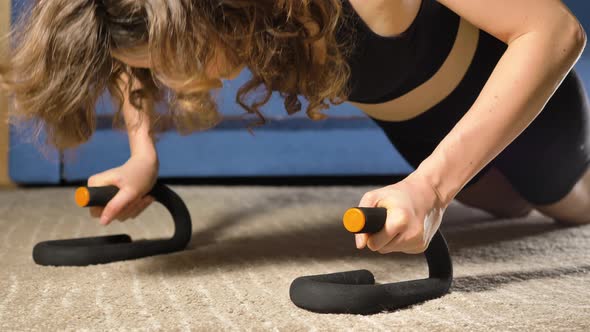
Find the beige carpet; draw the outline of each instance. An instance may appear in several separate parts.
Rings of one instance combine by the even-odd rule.
[[[442,228],[449,242],[454,260],[455,278],[452,294],[402,311],[368,316],[314,314],[295,307],[288,297],[289,284],[297,276],[364,268],[374,272],[379,283],[426,276],[426,267],[422,255],[382,255],[355,249],[352,236],[341,229],[340,218],[346,208],[356,205],[363,193],[374,187],[256,187],[174,186],[175,190],[185,199],[193,217],[194,235],[189,249],[181,253],[107,265],[78,268],[41,267],[34,264],[31,255],[33,245],[42,240],[125,232],[137,238],[153,238],[171,234],[172,226],[162,206],[151,206],[140,219],[124,224],[117,223],[105,228],[89,218],[86,210],[75,207],[72,200],[73,188],[45,188],[0,192],[0,331],[47,331],[64,330],[115,331],[119,330],[204,331],[237,330],[270,331],[590,331],[590,227],[561,228],[536,212],[524,219],[496,220],[485,213],[454,203],[448,210]]]

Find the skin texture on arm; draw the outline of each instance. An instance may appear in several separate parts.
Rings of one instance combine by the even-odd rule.
[[[129,83],[129,78],[124,74],[121,78],[122,83],[120,87],[124,93],[124,103],[122,107],[123,118],[124,117],[129,139],[129,143],[132,156],[141,156],[145,158],[157,161],[157,156],[155,147],[152,139],[149,134],[150,124],[149,117],[138,112],[130,102],[127,86]],[[143,108],[150,113],[154,108],[154,104],[152,100],[145,98],[143,101]],[[136,79],[134,89],[140,88],[139,83]]]
[[[447,206],[464,186],[468,182],[515,139],[538,115],[581,55],[586,41],[585,34],[579,23],[561,2],[556,0],[479,0],[475,1],[453,0],[440,0],[440,2],[471,22],[475,25],[508,44],[508,49],[498,63],[476,101],[471,108],[440,143],[432,154],[421,163],[413,175],[426,179],[436,192],[443,206]]]

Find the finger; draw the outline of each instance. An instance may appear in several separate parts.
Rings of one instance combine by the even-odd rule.
[[[127,209],[126,210],[124,217],[124,221],[130,218],[134,219],[136,217],[148,207],[155,200],[153,196],[146,195],[145,197],[139,198]]]
[[[397,209],[388,209],[386,222],[382,230],[378,232],[373,234],[369,237],[367,241],[367,245],[371,251],[378,251],[386,245],[393,239],[405,230],[407,226],[408,221],[406,215],[402,209]]]
[[[375,207],[377,202],[379,198],[378,196],[378,192],[376,190],[365,193],[361,199],[358,205],[358,207]]]
[[[98,180],[98,179],[100,176],[100,174],[96,174],[94,175],[89,177],[87,181],[87,185],[88,187],[92,187],[97,186]]]
[[[137,198],[137,194],[127,189],[120,189],[117,194],[113,197],[105,207],[101,216],[100,223],[104,225],[108,225],[113,219],[116,216],[128,205]]]
[[[412,241],[408,242],[404,236],[398,236],[380,250],[378,251],[382,254],[385,254],[393,252],[401,252],[409,254],[416,254],[423,253],[427,249],[428,245],[424,245],[423,243],[410,243],[417,241]]]
[[[110,169],[103,172],[90,176],[87,181],[87,186],[89,187],[104,186],[102,185],[114,184],[115,177],[114,174],[113,169]]]
[[[355,234],[355,240],[357,249],[362,249],[366,246],[369,235],[365,233],[358,233],[360,234]]]
[[[153,202],[153,198],[151,197],[146,197],[142,199],[138,209],[132,214],[131,213],[130,218],[134,219],[140,214]]]
[[[91,217],[95,218],[99,218],[101,215],[104,208],[105,207],[95,206],[91,206],[93,207],[89,207],[89,210]]]
[[[140,206],[142,202],[142,198],[136,198],[135,200],[131,202],[126,206],[123,209],[115,218],[121,222],[125,221],[130,218],[131,214],[132,216]]]
[[[407,240],[405,235],[404,233],[400,233],[395,237],[388,243],[378,250],[379,253],[383,254],[387,254],[393,252],[404,252],[404,251],[409,249],[411,245]]]
[[[377,251],[382,254],[386,254],[394,252],[402,252],[406,249],[400,246],[400,240],[401,236],[398,236],[391,241],[380,249]]]
[[[113,220],[124,221],[129,213],[134,204],[137,199],[134,200],[129,202],[115,215],[113,216],[112,217]]]
[[[141,210],[142,207],[144,203],[144,199],[143,198],[139,198],[135,201],[134,201],[132,205],[130,206],[125,215],[125,220],[126,220],[133,217],[133,216],[138,214]]]

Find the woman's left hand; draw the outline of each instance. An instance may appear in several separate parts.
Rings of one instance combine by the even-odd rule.
[[[392,185],[368,192],[361,199],[358,207],[381,207],[387,209],[387,217],[385,225],[381,231],[373,234],[355,234],[357,247],[361,249],[367,246],[370,250],[385,254],[393,252],[402,252],[410,254],[416,254],[424,252],[427,248],[432,238],[440,226],[444,212],[447,206],[441,202],[434,188],[423,178],[413,172],[403,180]]]

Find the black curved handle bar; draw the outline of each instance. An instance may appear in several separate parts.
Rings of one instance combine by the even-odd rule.
[[[303,276],[296,279],[292,282],[290,289],[290,298],[295,305],[304,309],[320,313],[334,313],[371,314],[399,309],[432,299],[440,297],[449,292],[453,275],[451,258],[446,241],[441,232],[437,231],[424,254],[428,263],[429,277],[425,279],[412,280],[394,283],[375,285],[374,275],[369,270],[359,270],[319,275]],[[380,230],[385,224],[386,209],[380,208],[358,208],[366,211],[367,224],[362,230],[354,233],[369,233],[366,229]],[[375,213],[374,209],[381,209],[385,212]]]
[[[130,236],[125,234],[107,236],[49,241],[38,243],[33,250],[33,259],[38,265],[66,266],[85,266],[95,264],[101,264],[175,252],[185,249],[191,238],[192,232],[191,218],[188,209],[180,197],[166,185],[157,182],[149,193],[171,213],[175,227],[174,235],[169,239],[144,240],[132,242]],[[113,185],[103,187],[86,187],[88,194],[87,206],[104,206],[112,199],[119,189]]]

